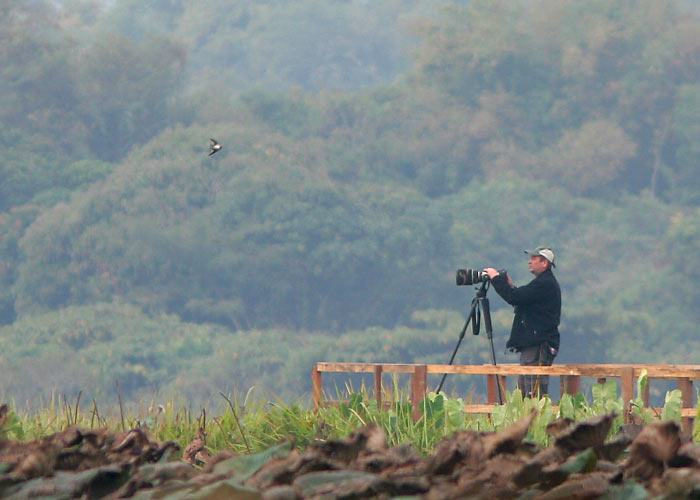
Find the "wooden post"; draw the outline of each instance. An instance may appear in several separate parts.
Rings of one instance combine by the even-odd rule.
[[[624,407],[624,421],[629,423],[630,402],[634,397],[634,367],[625,367],[622,369],[621,380],[621,390]]]
[[[500,390],[503,402],[505,400],[507,388],[507,376],[503,375],[499,375],[489,374],[487,377],[487,402],[491,404],[495,404],[499,403],[498,395],[499,387],[500,385]]]
[[[490,374],[487,377],[487,402],[490,404],[494,404],[498,403],[498,391],[496,375]]]
[[[427,370],[426,365],[416,365],[411,378],[411,389],[413,409],[413,420],[417,421],[421,418],[420,403],[425,397],[427,381]]]
[[[383,368],[381,364],[375,364],[374,367],[374,393],[377,404],[378,410],[381,411],[382,409],[382,378]]]
[[[319,371],[317,366],[315,364],[312,370],[312,390],[314,405],[314,411],[317,412],[322,402],[322,372]]]
[[[691,379],[683,377],[677,379],[678,387],[682,394],[682,408],[693,408],[693,384]],[[692,433],[692,429],[693,419],[690,417],[682,417],[682,423],[683,431],[689,435]]]
[[[580,376],[576,375],[562,375],[561,378],[561,395],[565,394],[574,395],[580,392]]]

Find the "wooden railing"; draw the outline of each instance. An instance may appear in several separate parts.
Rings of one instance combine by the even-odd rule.
[[[686,430],[690,429],[695,412],[693,401],[693,380],[700,380],[700,365],[602,364],[564,364],[549,366],[523,366],[510,364],[492,365],[450,365],[418,364],[362,363],[343,363],[319,362],[313,367],[312,374],[313,400],[316,408],[325,403],[323,397],[322,376],[323,372],[348,373],[372,373],[374,377],[374,395],[380,408],[382,407],[382,377],[384,373],[411,373],[411,396],[414,418],[417,419],[421,416],[419,404],[427,392],[427,374],[481,375],[487,377],[487,400],[485,404],[466,404],[463,410],[468,413],[491,413],[497,401],[498,382],[502,388],[507,388],[507,377],[523,375],[547,375],[560,377],[560,394],[575,394],[580,391],[581,378],[595,378],[599,384],[610,378],[619,379],[622,399],[625,403],[625,417],[629,412],[629,403],[634,397],[635,381],[646,369],[649,382],[642,397],[646,406],[649,407],[649,389],[652,379],[675,380],[682,395],[682,409],[683,425]]]

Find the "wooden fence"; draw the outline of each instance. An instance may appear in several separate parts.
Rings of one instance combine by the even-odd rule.
[[[646,406],[649,407],[649,389],[652,379],[676,380],[682,395],[682,405],[683,429],[690,430],[695,415],[693,385],[693,380],[700,380],[700,365],[602,364],[564,364],[549,366],[523,366],[510,364],[490,365],[450,365],[420,364],[360,363],[344,363],[318,362],[312,370],[312,381],[314,405],[317,408],[324,403],[323,397],[322,376],[323,372],[348,373],[371,373],[374,377],[374,395],[380,408],[382,407],[382,377],[384,373],[411,373],[411,396],[414,418],[418,419],[421,415],[419,405],[427,391],[427,374],[479,375],[487,377],[487,400],[485,404],[466,404],[463,410],[468,413],[491,413],[497,401],[497,381],[503,388],[507,388],[507,377],[523,375],[547,375],[559,377],[561,394],[575,394],[580,391],[581,378],[594,378],[600,384],[611,378],[620,380],[622,398],[625,403],[625,418],[629,413],[629,403],[634,397],[636,379],[646,370],[649,382],[642,397]]]

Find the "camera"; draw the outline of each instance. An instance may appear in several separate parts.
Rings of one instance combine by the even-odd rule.
[[[473,269],[458,269],[456,275],[456,286],[470,285],[485,282],[490,280],[489,276],[485,272]]]

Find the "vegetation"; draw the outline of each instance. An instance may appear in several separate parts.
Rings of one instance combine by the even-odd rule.
[[[454,269],[492,266],[508,269],[517,284],[529,279],[521,250],[543,243],[555,247],[564,300],[560,362],[697,362],[700,289],[700,127],[699,7],[693,2],[648,0],[435,2],[431,0],[246,2],[160,0],[145,7],[132,0],[31,0],[0,5],[0,291],[0,398],[37,404],[52,393],[115,401],[118,381],[124,399],[182,396],[197,405],[238,387],[264,387],[290,402],[310,391],[309,371],[314,361],[445,362],[462,325],[472,291],[453,286]],[[495,295],[492,299],[497,353],[503,352],[512,313]],[[471,363],[488,360],[483,337],[464,342],[456,362]],[[210,136],[224,144],[221,153],[206,156]]]
[[[541,399],[523,398],[518,389],[506,394],[504,405],[497,405],[492,415],[464,414],[464,400],[430,392],[420,404],[422,417],[414,422],[413,407],[406,394],[395,385],[385,396],[390,402],[388,409],[380,410],[365,388],[355,391],[349,388],[336,394],[337,404],[325,405],[315,411],[302,402],[285,403],[278,399],[267,400],[251,388],[246,395],[237,393],[227,396],[222,393],[218,410],[214,415],[205,409],[197,410],[173,399],[160,406],[155,400],[130,411],[121,405],[108,411],[101,410],[96,400],[90,402],[62,399],[54,394],[41,409],[14,408],[0,430],[0,437],[27,440],[40,439],[74,425],[85,428],[110,428],[116,431],[145,426],[154,439],[161,441],[175,441],[183,450],[198,434],[199,429],[205,429],[207,449],[213,454],[228,449],[242,454],[259,453],[286,439],[291,439],[301,451],[313,442],[343,438],[370,424],[375,424],[386,432],[388,446],[410,443],[414,449],[424,454],[432,453],[439,442],[459,430],[499,431],[522,419],[536,409],[537,414],[528,432],[528,439],[543,448],[552,444],[552,434],[547,427],[557,419],[569,419],[576,422],[600,415],[615,414],[610,431],[611,437],[619,432],[624,422],[624,401],[618,396],[615,381],[593,385],[591,402],[583,393],[564,395],[555,409],[547,395]],[[636,419],[647,424],[670,420],[681,421],[681,399],[679,390],[668,391],[661,414],[645,406],[641,398],[647,379],[644,373],[638,380],[636,397],[631,403],[632,412]],[[696,419],[692,437],[697,442],[700,438],[700,419]]]

